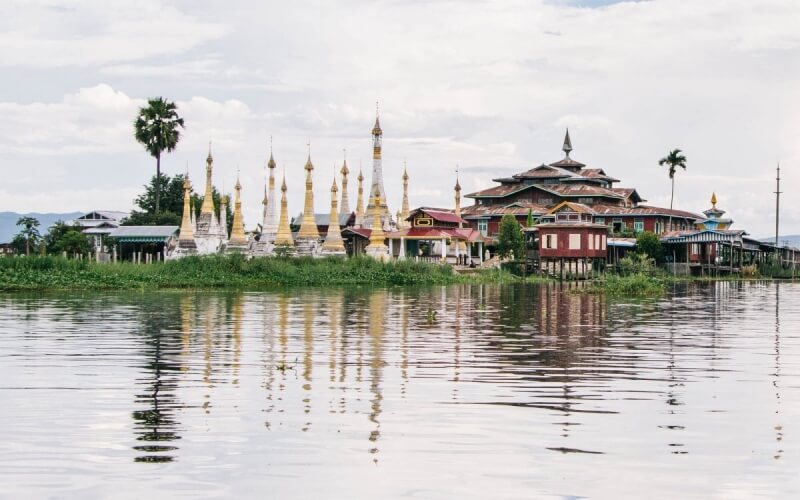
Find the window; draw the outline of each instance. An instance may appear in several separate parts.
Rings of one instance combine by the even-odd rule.
[[[597,234],[593,236],[595,241],[594,248],[597,250],[601,250],[601,235]]]
[[[488,228],[488,221],[484,219],[480,220],[478,220],[478,230],[482,236],[487,236]]]
[[[601,250],[606,250],[606,239],[607,239],[606,235],[601,235]]]
[[[590,250],[594,250],[595,246],[594,241],[595,243],[595,237],[594,239],[593,235],[589,235],[588,240],[589,251]]]
[[[634,231],[638,233],[644,231],[644,221],[641,219],[635,219],[634,222]]]
[[[595,223],[598,224],[605,224],[605,218],[601,217],[597,217],[596,219],[595,217]]]
[[[657,234],[661,234],[663,231],[663,222],[659,220],[660,221],[656,221],[654,225],[656,235]]]
[[[570,234],[569,237],[569,249],[572,250],[580,250],[581,248],[581,235],[579,234]]]
[[[547,234],[545,237],[545,246],[544,248],[548,249],[552,249],[556,248],[555,241],[555,235],[551,234]]]

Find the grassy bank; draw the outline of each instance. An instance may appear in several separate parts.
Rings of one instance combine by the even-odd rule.
[[[38,257],[0,258],[0,291],[41,290],[98,290],[209,288],[237,288],[252,289],[282,286],[366,285],[410,285],[516,281],[510,274],[496,271],[487,271],[459,277],[450,267],[409,261],[381,263],[369,258],[342,259],[338,258],[313,259],[309,258],[276,258],[247,260],[238,255],[227,256],[188,257],[180,260],[144,265],[135,265],[130,263],[98,264],[85,261],[68,260],[60,257]]]
[[[615,296],[637,297],[648,296],[655,296],[665,294],[667,287],[667,281],[661,278],[641,273],[637,273],[624,276],[610,274],[601,279],[594,282],[589,286],[577,290],[582,293],[600,293]]]

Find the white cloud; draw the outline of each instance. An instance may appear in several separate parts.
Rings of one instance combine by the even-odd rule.
[[[225,30],[213,22],[203,22],[159,0],[92,1],[88,0],[65,2],[61,5],[51,1],[13,0],[3,8],[4,18],[0,25],[0,65],[48,68],[70,66],[95,66],[107,63],[138,60],[153,57],[178,54],[223,35]]]

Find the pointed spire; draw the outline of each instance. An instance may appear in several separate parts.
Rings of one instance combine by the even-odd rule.
[[[210,148],[210,141],[209,143],[209,151],[207,159],[206,176],[206,183],[203,201],[201,208],[201,214],[214,214],[215,208],[213,198],[212,173],[213,169],[213,159]]]
[[[360,168],[359,173],[357,178],[358,182],[356,214],[355,227],[364,227],[364,219],[365,217],[363,199],[363,183],[364,177]]]
[[[194,231],[192,221],[191,194],[190,196],[191,185],[188,174],[184,178],[183,188],[184,190],[184,202],[182,220],[179,235],[179,241],[193,241],[194,237]]]
[[[235,185],[235,194],[234,211],[229,246],[238,247],[246,247],[248,242],[246,237],[242,213],[241,206],[241,185],[238,173],[237,174],[237,181]],[[220,218],[224,217],[224,214],[220,214]]]
[[[335,174],[334,172],[334,177],[331,189],[331,208],[327,234],[324,242],[322,246],[322,250],[327,253],[344,254],[345,249],[341,234],[339,223],[339,214],[337,204],[337,191],[338,191]]]
[[[717,199],[715,192],[713,194],[712,192],[711,202],[713,210],[714,209],[716,209]]]
[[[306,175],[306,188],[303,215],[301,225],[297,237],[298,240],[302,239],[317,240],[320,238],[314,215],[313,186],[312,177],[313,165],[310,158],[310,140],[309,142],[309,155],[305,165]]]
[[[219,214],[217,218],[218,227],[219,233],[223,240],[228,240],[227,213],[227,207],[230,201],[228,196],[223,193],[220,197],[220,207]]]
[[[564,142],[562,149],[565,153],[567,158],[569,158],[569,153],[573,150],[570,137],[568,128],[567,127]]]
[[[289,223],[288,215],[287,192],[287,187],[284,173],[281,189],[282,194],[278,229],[275,241],[275,245],[288,245],[293,246],[294,244]]]
[[[404,160],[404,170],[402,178],[403,182],[403,188],[402,209],[398,212],[397,221],[397,227],[403,228],[408,226],[407,218],[409,217],[410,207],[409,209],[408,186],[409,177],[407,170],[406,162]]]
[[[379,103],[380,102],[376,101],[376,117],[375,124],[372,131],[372,135],[374,136],[378,136],[382,135],[382,130],[380,126],[379,117]]]
[[[346,150],[347,149],[343,150],[344,154],[344,159],[342,167],[340,171],[342,175],[342,186],[341,213],[346,214],[351,214],[349,203],[348,182],[349,170],[346,159]]]

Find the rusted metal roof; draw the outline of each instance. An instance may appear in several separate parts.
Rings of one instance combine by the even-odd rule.
[[[704,218],[700,215],[685,211],[658,207],[640,205],[635,207],[630,207],[616,206],[601,204],[591,205],[597,216],[667,216],[696,220]]]

